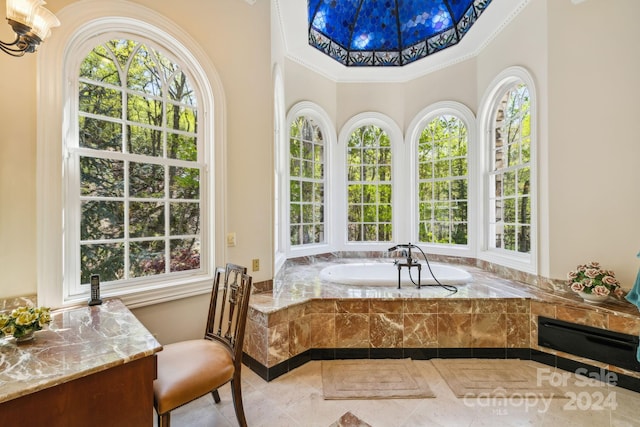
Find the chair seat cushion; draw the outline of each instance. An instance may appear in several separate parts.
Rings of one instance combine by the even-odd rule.
[[[179,342],[163,346],[163,350],[157,353],[157,378],[154,382],[154,397],[157,413],[163,414],[204,395],[230,381],[234,373],[234,364],[231,354],[224,345],[218,342],[204,339],[198,339]]]

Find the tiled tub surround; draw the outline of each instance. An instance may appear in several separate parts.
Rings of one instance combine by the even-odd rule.
[[[537,323],[539,315],[637,336],[640,332],[640,317],[637,308],[627,302],[613,299],[599,306],[584,303],[562,283],[546,280],[481,263],[481,268],[470,264],[470,260],[434,257],[435,262],[449,262],[470,272],[474,280],[469,284],[458,286],[458,293],[453,293],[438,287],[423,287],[419,290],[413,286],[393,287],[353,287],[322,281],[318,277],[321,269],[335,263],[363,262],[363,258],[335,254],[316,257],[301,258],[288,262],[273,281],[273,290],[252,295],[245,342],[246,363],[264,378],[270,380],[312,359],[403,357],[423,358],[442,357],[504,357],[530,358],[554,365],[569,367],[573,362],[610,370],[640,380],[640,373],[538,346]],[[369,252],[367,261],[389,263],[393,269],[393,258],[373,258]]]

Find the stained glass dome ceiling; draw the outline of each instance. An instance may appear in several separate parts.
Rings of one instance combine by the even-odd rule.
[[[492,0],[307,0],[309,30],[308,35],[308,43],[345,66],[400,66],[408,64],[458,43],[489,5]]]

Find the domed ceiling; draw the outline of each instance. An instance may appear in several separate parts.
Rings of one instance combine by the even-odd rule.
[[[477,56],[526,6],[530,0],[270,0],[272,8],[272,47],[275,57],[281,56],[316,72],[336,82],[406,82]]]
[[[405,65],[457,44],[471,28],[485,10],[490,6],[491,0],[307,0],[309,32],[308,37],[309,44],[346,66],[400,66]]]

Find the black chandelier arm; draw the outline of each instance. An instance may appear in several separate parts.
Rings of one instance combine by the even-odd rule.
[[[29,48],[29,44],[25,42],[20,34],[17,34],[16,39],[10,43],[4,42],[0,40],[0,50],[12,56],[17,57],[21,57],[26,53]]]

